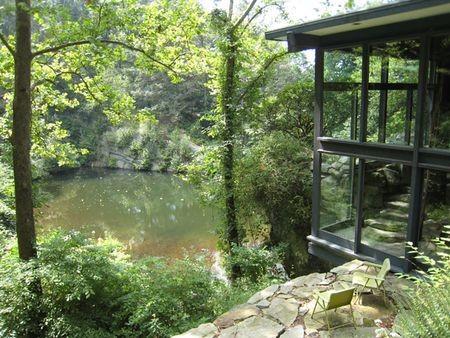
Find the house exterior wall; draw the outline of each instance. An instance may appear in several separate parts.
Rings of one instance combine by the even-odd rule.
[[[385,41],[381,39],[329,48],[323,46],[316,49],[314,171],[313,194],[313,221],[310,242],[310,252],[338,263],[351,258],[380,261],[389,256],[396,271],[410,271],[412,259],[406,241],[433,255],[432,237],[440,236],[450,221],[450,61],[450,27],[448,31],[433,32],[428,31],[419,34],[395,37]]]

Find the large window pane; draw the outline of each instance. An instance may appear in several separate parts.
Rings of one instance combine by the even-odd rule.
[[[417,106],[417,97],[419,66],[419,55],[420,45],[417,40],[407,40],[403,41],[378,44],[370,47],[369,75],[369,89],[367,142],[412,145],[414,140],[415,113]]]
[[[450,34],[433,39],[432,52],[430,63],[430,75],[428,97],[428,108],[427,115],[424,122],[426,126],[425,131],[425,144],[430,147],[441,149],[450,150],[450,59]]]
[[[443,235],[444,228],[446,225],[450,225],[450,172],[446,172],[434,170],[425,170],[422,198],[424,204],[423,209],[423,217],[421,217],[421,224],[419,244],[419,249],[428,255],[433,256],[436,254],[436,248],[435,244],[432,240]]]
[[[321,229],[335,234],[343,238],[350,240],[354,238],[356,210],[355,201],[355,159],[350,157],[344,156],[322,154],[321,181],[320,225]]]
[[[410,175],[411,171],[409,167],[398,164],[387,163],[379,161],[367,161],[365,165],[365,178],[363,206],[363,212],[364,218],[362,232],[362,243],[376,249],[398,256],[404,255],[408,218],[410,191]]]
[[[354,90],[330,91],[324,91],[324,118],[323,135],[340,139],[353,140],[357,139],[358,133],[358,115],[360,104],[359,90]]]
[[[349,48],[338,50],[326,51],[324,58],[324,94],[323,117],[323,136],[326,136],[343,139],[357,139],[359,118],[358,119],[361,103],[360,104],[361,82],[361,67],[362,63],[361,48]]]
[[[367,141],[392,144],[413,145],[414,141],[415,115],[417,99],[417,90],[398,91],[396,90],[386,90],[384,94],[379,91],[369,91],[368,111],[367,132]],[[386,95],[386,102],[383,101],[383,95]]]

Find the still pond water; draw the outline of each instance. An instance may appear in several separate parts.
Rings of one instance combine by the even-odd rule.
[[[214,232],[215,219],[213,210],[200,205],[191,186],[177,177],[172,175],[118,170],[94,169],[82,169],[62,173],[42,183],[41,189],[51,196],[46,205],[37,210],[37,219],[39,232],[54,228],[75,229],[96,237],[104,237],[107,233],[124,243],[133,257],[140,257],[151,255],[171,257],[182,257],[186,249],[198,252],[202,249],[214,250],[216,243]]]

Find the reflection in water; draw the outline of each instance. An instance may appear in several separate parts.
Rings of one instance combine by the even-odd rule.
[[[194,192],[190,186],[175,176],[151,173],[98,169],[81,169],[56,176],[42,184],[42,189],[53,197],[45,206],[37,210],[39,230],[45,230],[53,228],[74,229],[81,229],[85,232],[101,237],[107,233],[123,242],[134,256],[156,255],[174,257],[181,257],[185,249],[215,249],[216,238],[213,232],[214,224],[213,210],[199,205]]]

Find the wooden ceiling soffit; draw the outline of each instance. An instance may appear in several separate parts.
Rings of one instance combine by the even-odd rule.
[[[288,52],[292,53],[310,49],[321,48],[330,48],[360,44],[365,42],[369,43],[380,40],[386,40],[404,37],[417,37],[422,33],[426,32],[434,34],[450,31],[450,14],[446,14],[398,23],[379,26],[358,30],[322,36],[297,32],[293,31],[288,31],[286,35],[288,44]]]

